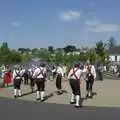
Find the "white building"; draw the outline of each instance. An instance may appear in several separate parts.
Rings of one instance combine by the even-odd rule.
[[[114,47],[110,49],[109,50],[108,52],[109,56],[109,60],[113,62],[120,62],[120,46],[115,46],[117,47]]]

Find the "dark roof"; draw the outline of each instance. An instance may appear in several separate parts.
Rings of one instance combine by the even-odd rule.
[[[120,46],[116,46],[116,47],[111,48],[108,50],[108,54],[120,54]]]

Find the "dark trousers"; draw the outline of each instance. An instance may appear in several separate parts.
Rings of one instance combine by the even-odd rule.
[[[76,95],[80,95],[81,97],[80,88],[80,81],[79,81],[75,79],[70,79],[69,81],[72,91],[73,94]]]
[[[56,72],[53,72],[53,78],[54,80],[56,76]]]
[[[86,82],[86,90],[88,91],[92,91],[93,83],[94,83],[94,79],[88,79]]]
[[[44,91],[45,87],[45,79],[43,78],[38,78],[40,79],[36,79],[37,91]]]
[[[14,82],[14,89],[20,89],[21,83],[21,79],[15,79]]]
[[[32,78],[30,78],[30,85],[31,89],[33,89],[35,85],[35,80]]]
[[[62,76],[59,74],[58,73],[56,80],[56,86],[58,90],[61,90],[62,89],[61,84]]]
[[[24,76],[24,84],[27,85],[28,85],[28,75],[26,73]]]

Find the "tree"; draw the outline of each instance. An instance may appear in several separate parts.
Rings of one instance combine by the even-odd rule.
[[[39,49],[35,48],[34,49],[33,47],[32,52],[33,57],[38,57],[39,53]]]
[[[104,41],[101,40],[100,41],[96,43],[96,48],[95,49],[96,53],[101,59],[101,61],[104,61],[106,56],[105,50],[106,44],[102,42]]]
[[[23,48],[18,48],[18,51],[22,53],[26,52],[25,51],[25,49]]]
[[[96,54],[94,49],[91,49],[87,51],[86,54],[86,60],[88,60],[88,58],[91,62],[95,62],[96,58]]]
[[[1,53],[7,54],[11,51],[9,50],[7,42],[3,42],[3,45],[2,43],[0,50],[3,52]]]
[[[29,53],[26,52],[26,53],[21,54],[22,61],[25,62],[30,60],[31,59],[31,55],[30,57]]]
[[[48,49],[48,50],[50,53],[54,53],[54,50],[53,46],[49,46]]]
[[[77,50],[76,47],[77,46],[69,45],[64,48],[63,49],[66,53],[73,52]]]
[[[28,48],[18,48],[18,51],[22,53],[28,52],[32,51]]]
[[[117,43],[115,39],[113,38],[115,37],[112,37],[109,39],[108,46],[109,49],[114,47],[117,46]]]
[[[7,42],[3,42],[3,43],[0,48],[0,57],[1,63],[2,63],[6,64],[10,62],[10,58],[11,54],[10,56],[10,50],[9,50]]]
[[[17,51],[12,51],[11,54],[11,58],[10,56],[11,60],[11,63],[18,63],[22,61],[22,57],[21,57],[20,53],[16,52]]]

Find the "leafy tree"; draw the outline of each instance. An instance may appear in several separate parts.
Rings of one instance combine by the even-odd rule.
[[[18,51],[22,53],[29,52],[32,50],[28,48],[18,48]]]
[[[21,57],[20,53],[16,52],[17,51],[12,51],[11,54],[11,63],[18,63],[22,61],[22,57]]]
[[[76,46],[70,45],[69,45],[64,48],[63,49],[66,53],[71,52],[77,51],[76,50]]]
[[[90,50],[86,52],[86,60],[85,61],[89,59],[91,62],[95,62],[96,60],[96,54],[94,49],[90,49]]]
[[[10,50],[9,50],[7,42],[3,42],[3,43],[0,48],[0,57],[1,63],[2,63],[6,64],[10,62]]]
[[[0,49],[3,54],[8,54],[10,51],[8,47],[8,46],[7,42],[3,42],[3,44],[2,44]]]
[[[37,57],[39,54],[39,49],[35,48],[34,49],[33,47],[32,52],[33,57]]]
[[[28,61],[32,58],[29,54],[28,52],[21,54],[21,61],[24,62]]]
[[[115,37],[112,37],[109,39],[108,46],[109,49],[114,47],[117,46],[117,41],[113,38]]]
[[[19,48],[18,51],[22,53],[26,52],[25,51],[25,48]]]
[[[50,53],[54,53],[54,50],[53,46],[49,46],[48,49],[48,50]]]
[[[96,48],[95,49],[96,53],[101,59],[101,61],[104,61],[106,56],[105,50],[106,44],[102,43],[104,42],[100,40],[100,41],[96,43]]]

